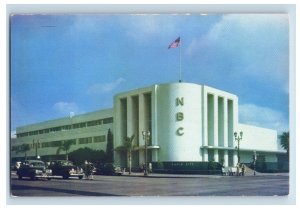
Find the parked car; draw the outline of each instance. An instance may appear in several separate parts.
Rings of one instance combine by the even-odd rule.
[[[82,179],[84,175],[84,174],[82,169],[74,165],[73,162],[65,160],[58,160],[56,161],[50,161],[48,166],[52,171],[52,175],[55,176],[61,176],[65,179],[67,179],[70,177],[77,177],[80,179]]]
[[[97,166],[96,171],[97,174],[110,175],[122,175],[122,170],[120,166],[112,163],[106,163],[104,164],[99,165],[101,166]]]
[[[103,167],[105,163],[97,163],[93,165],[95,166],[94,170],[94,174],[99,175],[103,174],[102,171],[103,171]]]
[[[24,177],[29,177],[33,180],[39,178],[47,178],[49,181],[51,178],[52,173],[51,169],[47,169],[44,162],[39,160],[27,160],[20,164],[20,166],[18,170],[17,171],[18,178],[21,179]]]

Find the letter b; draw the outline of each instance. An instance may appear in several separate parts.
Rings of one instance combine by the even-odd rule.
[[[178,121],[182,121],[184,118],[184,114],[182,112],[178,112],[176,115],[176,120]]]

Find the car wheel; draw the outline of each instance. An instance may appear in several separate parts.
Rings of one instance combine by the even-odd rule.
[[[51,178],[47,178],[47,180],[51,180]]]
[[[82,176],[77,177],[80,179],[81,179],[84,177]]]
[[[31,180],[35,180],[35,174],[31,174],[30,178]]]
[[[21,180],[22,180],[22,176],[20,175],[18,175],[18,179]]]
[[[64,174],[63,177],[63,179],[68,179],[69,178],[68,174]]]

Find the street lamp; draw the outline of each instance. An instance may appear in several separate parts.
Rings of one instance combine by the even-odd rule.
[[[143,138],[145,142],[145,165],[144,176],[147,176],[148,175],[147,156],[147,143],[150,136],[150,131],[142,131]]]
[[[39,146],[38,148],[40,142],[38,139],[35,143],[35,140],[33,140],[33,146],[35,149],[35,157],[38,158],[38,150]]]
[[[240,140],[242,140],[243,134],[242,130],[241,132],[240,130],[239,136],[237,132],[234,132],[234,135],[235,139],[238,143],[237,150],[238,148],[238,165],[240,162],[240,154],[239,150]]]

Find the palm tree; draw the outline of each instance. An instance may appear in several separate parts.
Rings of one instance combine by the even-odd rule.
[[[132,151],[134,147],[132,143],[134,138],[135,138],[135,137],[134,133],[131,137],[126,137],[123,145],[116,148],[117,151],[125,151],[127,152],[127,156],[129,167],[129,174],[131,174],[132,160]]]
[[[16,153],[25,153],[25,160],[27,160],[27,153],[30,149],[30,145],[29,144],[25,144],[25,143],[21,145],[20,148],[21,149],[16,150]]]
[[[64,140],[62,144],[59,148],[58,146],[57,153],[56,152],[57,156],[61,151],[65,151],[66,155],[66,160],[68,160],[68,153],[70,149],[72,144],[73,144],[73,141],[71,140],[66,140],[65,142]]]
[[[282,135],[279,136],[281,145],[287,152],[287,155],[289,155],[289,132],[283,132]]]

